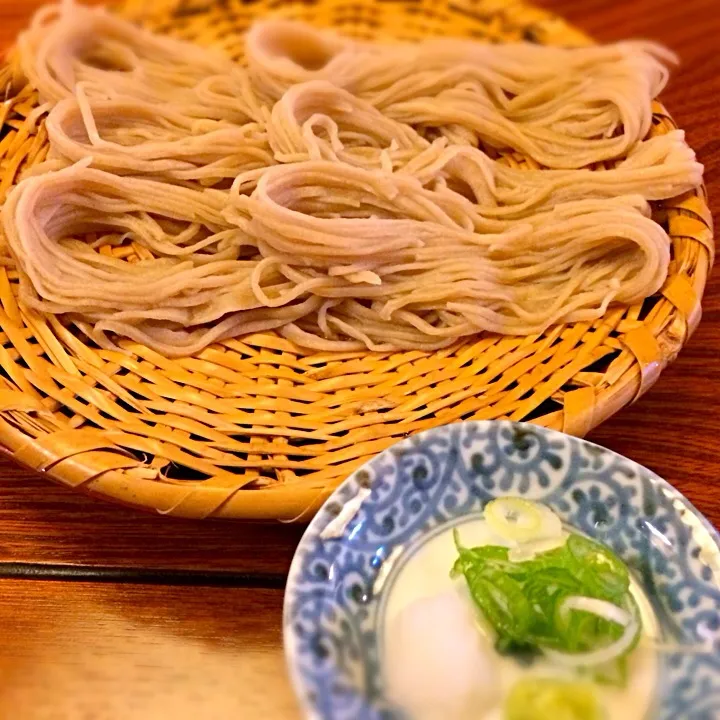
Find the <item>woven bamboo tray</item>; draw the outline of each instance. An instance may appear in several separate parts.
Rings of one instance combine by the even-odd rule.
[[[458,420],[502,418],[531,421],[580,436],[646,391],[685,343],[701,317],[700,302],[715,248],[704,188],[655,206],[655,217],[671,234],[673,258],[670,275],[660,294],[635,307],[613,309],[600,321],[554,327],[545,334],[522,338],[485,335],[434,353],[309,353],[270,333],[219,343],[190,358],[172,361],[128,340],[121,343],[131,354],[96,349],[61,326],[17,305],[15,271],[0,267],[0,443],[9,456],[63,483],[128,504],[178,516],[307,520],[338,483],[365,460],[408,434]],[[203,44],[219,45],[235,57],[242,53],[242,33],[254,18],[270,14],[301,19],[360,37],[394,36],[409,40],[431,35],[462,35],[493,42],[523,40],[550,44],[581,45],[591,40],[548,13],[514,0],[307,0],[127,1],[119,11],[155,29]],[[0,178],[0,203],[24,169],[44,158],[48,148],[43,116],[35,113],[37,94],[24,82],[12,55],[0,70]],[[676,127],[664,108],[657,103],[652,134],[664,133]],[[527,168],[525,159],[508,154],[506,162]]]

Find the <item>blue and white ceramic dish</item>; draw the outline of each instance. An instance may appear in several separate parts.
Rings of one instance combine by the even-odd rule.
[[[335,720],[388,719],[397,715],[383,694],[382,651],[383,617],[403,566],[435,535],[478,516],[487,502],[498,496],[513,495],[539,501],[551,507],[568,525],[607,544],[627,563],[651,604],[658,625],[660,642],[671,649],[659,654],[650,719],[665,720],[712,720],[720,716],[720,538],[703,517],[669,484],[645,468],[617,454],[584,441],[532,425],[497,421],[463,423],[435,429],[408,439],[378,455],[340,486],[309,525],[290,569],[284,612],[285,651],[293,683],[307,717]]]

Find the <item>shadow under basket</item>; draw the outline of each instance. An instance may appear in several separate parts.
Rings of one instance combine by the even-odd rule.
[[[672,260],[669,277],[659,294],[633,307],[611,309],[600,321],[559,326],[530,337],[478,336],[439,351],[324,353],[304,351],[271,332],[218,343],[192,357],[170,360],[134,342],[119,342],[128,353],[98,349],[59,324],[17,306],[17,272],[0,266],[0,443],[8,456],[66,485],[133,506],[184,517],[307,520],[338,484],[367,459],[409,434],[460,420],[505,418],[528,421],[581,436],[647,390],[688,339],[700,318],[700,303],[713,255],[712,223],[703,189],[654,205],[654,215],[672,237]],[[203,44],[220,46],[235,58],[242,54],[243,33],[254,19],[271,15],[299,19],[363,38],[393,36],[414,41],[430,35],[456,35],[494,42],[522,40],[547,44],[584,45],[591,40],[559,19],[521,2],[486,0],[377,0],[359,3],[346,0],[181,2],[130,0],[117,10],[155,30]],[[37,117],[37,93],[25,82],[12,56],[0,70],[0,192],[0,203],[23,170],[45,158],[48,148],[43,116]],[[676,127],[664,108],[656,103],[652,135],[666,133]],[[523,159],[508,153],[504,161],[519,168],[528,166]]]

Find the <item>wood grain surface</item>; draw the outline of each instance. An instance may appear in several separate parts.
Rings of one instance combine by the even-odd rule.
[[[138,569],[211,570],[258,575],[274,586],[283,579],[303,530],[303,526],[277,523],[234,523],[217,520],[202,522],[165,518],[102,502],[53,483],[24,468],[20,468],[1,457],[0,462],[0,577],[3,573],[2,562],[51,563]]]
[[[281,592],[261,589],[170,587],[101,583],[42,582],[0,579],[0,717],[9,720],[217,720],[298,717],[294,699],[285,677],[281,640]]]
[[[244,720],[298,717],[283,665],[281,639],[282,583],[302,527],[171,520],[109,505],[59,487],[0,459],[0,660],[0,717],[21,720],[147,720],[167,716],[177,720],[242,718]],[[680,488],[713,523],[720,526],[720,280],[712,276],[706,293],[704,318],[692,341],[646,396],[593,432],[590,438],[651,468]],[[705,164],[711,207],[720,202],[720,61],[713,47],[720,34],[719,0],[542,0],[538,1],[604,42],[640,36],[663,42],[679,53],[682,61],[663,100]],[[37,0],[0,0],[0,49],[9,44],[39,4]]]

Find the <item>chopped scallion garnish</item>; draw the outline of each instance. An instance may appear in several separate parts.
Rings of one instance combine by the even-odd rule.
[[[630,576],[627,567],[611,550],[595,541],[577,534],[570,534],[562,545],[546,551],[529,553],[527,560],[512,561],[510,548],[497,545],[464,548],[456,529],[454,535],[458,556],[450,573],[454,576],[463,575],[475,604],[495,632],[497,650],[507,655],[515,650],[526,657],[540,651],[561,664],[577,667],[611,668],[634,648],[640,635],[639,612],[630,592]],[[559,532],[548,519],[552,511],[529,501],[509,503],[503,498],[503,507],[494,510],[494,517],[505,517],[510,524],[516,521],[507,517],[514,512],[525,512],[522,535],[537,543],[537,536],[530,536],[529,529],[544,527]]]

